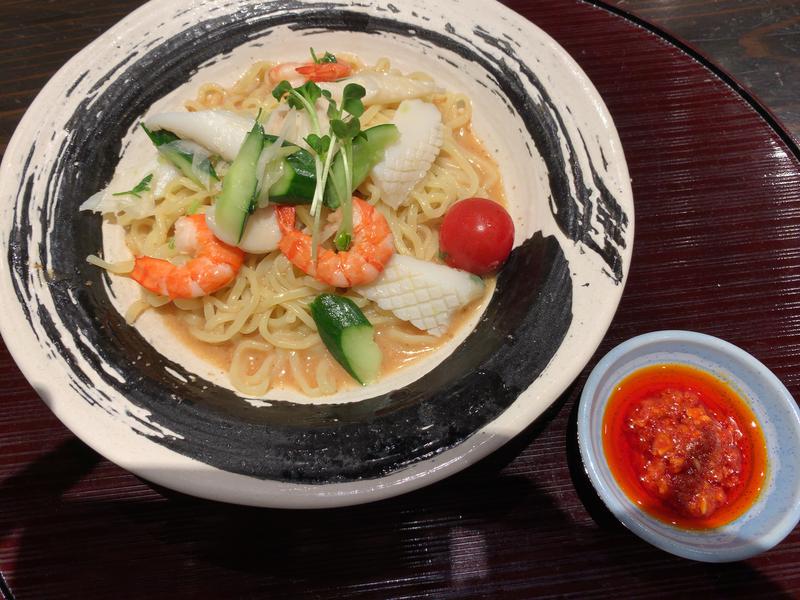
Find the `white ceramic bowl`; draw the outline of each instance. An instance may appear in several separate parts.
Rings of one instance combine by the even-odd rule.
[[[0,332],[26,377],[61,421],[102,455],[145,478],[190,494],[237,503],[282,507],[321,507],[360,503],[388,497],[443,479],[493,451],[536,419],[579,374],[604,335],[622,294],[633,242],[633,203],[625,160],[611,118],[591,82],[564,50],[534,25],[499,4],[482,0],[337,1],[178,0],[147,3],[91,44],[54,76],[27,112],[10,143],[0,170],[0,237],[7,260],[0,261],[0,300],[5,310]],[[149,112],[177,106],[209,80],[229,85],[255,60],[306,59],[309,47],[357,53],[368,62],[387,55],[399,69],[433,72],[443,86],[467,93],[475,104],[474,128],[499,163],[517,231],[514,253],[482,318],[441,351],[377,385],[316,401],[288,391],[253,400],[234,393],[223,371],[199,359],[169,335],[154,314],[128,327],[120,315],[136,290],[127,278],[111,278],[84,261],[87,254],[111,250],[98,216],[77,212],[81,202],[107,184],[118,163],[132,158],[145,141],[137,125]]]

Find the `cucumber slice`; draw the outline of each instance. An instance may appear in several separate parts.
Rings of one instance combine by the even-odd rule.
[[[381,350],[375,342],[373,327],[355,303],[348,298],[326,293],[318,296],[310,305],[312,317],[317,325],[319,334],[329,351],[351,376],[363,385],[375,381],[379,373],[382,357]]]
[[[359,138],[353,141],[353,162],[352,189],[347,192],[344,166],[341,153],[336,156],[331,167],[326,186],[324,201],[329,208],[334,209],[339,207],[345,195],[350,196],[355,189],[365,180],[372,168],[382,160],[385,149],[399,138],[399,132],[396,126],[392,124],[385,124],[372,127],[364,131],[367,139]]]
[[[343,353],[349,357],[349,368],[345,367],[357,381],[363,385],[374,382],[378,377],[382,360],[382,352],[374,340],[374,331],[372,326],[352,327],[342,332],[341,343]]]
[[[316,186],[316,175],[314,159],[309,152],[297,146],[297,151],[283,159],[283,176],[269,188],[269,198],[271,202],[282,204],[311,204]],[[265,135],[265,145],[272,144],[277,140],[277,136]],[[285,141],[283,146],[293,146],[295,145]]]
[[[223,234],[222,239],[228,243],[236,244],[240,241],[248,217],[253,211],[255,207],[255,198],[258,181],[256,171],[264,140],[263,129],[260,123],[256,122],[246,137],[236,157],[230,167],[223,182],[222,191],[215,201],[215,219],[217,230]]]
[[[140,125],[161,154],[174,165],[187,177],[206,188],[210,188],[210,182],[219,180],[217,175],[206,154],[200,154],[200,146],[195,153],[192,148],[193,144],[182,140],[172,132],[165,130],[150,131],[145,125]]]

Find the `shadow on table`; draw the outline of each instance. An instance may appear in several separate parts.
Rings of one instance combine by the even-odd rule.
[[[633,578],[647,590],[672,571],[702,583],[704,588],[731,593],[730,581],[744,581],[766,594],[778,594],[780,589],[747,565],[704,565],[670,557],[639,541],[604,513],[597,498],[584,500],[600,528],[588,522],[577,504],[564,510],[559,485],[540,486],[526,473],[516,474],[512,460],[529,447],[563,405],[568,393],[541,419],[488,458],[448,480],[398,498],[358,507],[311,511],[270,510],[226,505],[192,498],[159,487],[160,497],[131,477],[114,473],[115,484],[92,479],[77,492],[67,492],[101,462],[101,458],[77,440],[67,441],[0,485],[0,549],[11,535],[19,535],[10,586],[17,599],[70,595],[83,598],[244,596],[310,597],[397,596],[426,593],[539,595],[596,592],[607,571]],[[105,499],[99,492],[112,488],[122,499]]]

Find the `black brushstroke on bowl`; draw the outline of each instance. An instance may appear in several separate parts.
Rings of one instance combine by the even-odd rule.
[[[473,33],[493,47],[499,50],[516,65],[541,96],[541,106],[527,109],[536,113],[537,118],[524,121],[548,168],[548,175],[551,192],[551,213],[562,232],[573,241],[580,242],[603,258],[610,270],[608,274],[619,285],[623,280],[624,267],[621,252],[626,246],[623,234],[628,225],[628,218],[621,205],[599,177],[595,166],[580,132],[581,142],[588,158],[592,185],[588,184],[576,156],[575,144],[567,134],[563,136],[570,158],[567,162],[569,169],[565,169],[563,155],[559,147],[559,131],[566,132],[563,118],[546,88],[525,62],[514,51],[512,41],[497,38],[479,26]],[[498,64],[504,70],[505,80],[514,77],[513,72],[502,61]],[[572,176],[576,190],[575,196],[571,192],[568,171]],[[601,247],[594,238],[598,233],[604,241]],[[591,196],[594,190],[599,191],[599,198],[593,201]],[[548,144],[543,149],[540,145],[540,140],[547,140]],[[599,221],[599,229],[592,224],[593,217]],[[533,99],[527,96],[526,103],[534,103]],[[484,53],[488,60],[492,57]]]
[[[353,404],[305,405],[275,401],[269,410],[253,408],[227,390],[202,381],[157,353],[110,305],[100,270],[85,264],[85,256],[102,248],[100,217],[76,212],[79,202],[104,186],[113,174],[122,139],[138,117],[164,93],[187,81],[200,64],[268,32],[271,27],[285,24],[299,31],[339,30],[414,36],[480,64],[492,77],[526,124],[550,171],[580,173],[580,166],[562,159],[558,130],[549,112],[557,107],[533,102],[513,70],[477,48],[465,36],[459,39],[394,20],[341,10],[334,3],[307,4],[285,1],[254,6],[245,14],[210,20],[192,27],[154,47],[119,74],[114,69],[94,87],[110,81],[108,88],[80,104],[67,127],[70,133],[49,176],[48,189],[58,191],[45,201],[56,217],[49,223],[46,209],[39,213],[38,227],[54,229],[38,250],[55,276],[48,282],[57,311],[52,315],[41,305],[26,317],[38,320],[76,379],[75,390],[89,402],[105,408],[68,346],[62,343],[57,320],[76,333],[71,341],[105,383],[151,414],[149,420],[178,435],[151,439],[188,456],[225,470],[261,478],[306,483],[328,483],[383,476],[455,446],[499,416],[536,379],[558,349],[572,321],[572,293],[569,266],[555,238],[537,235],[516,249],[498,279],[498,287],[478,327],[450,357],[420,380],[399,390]],[[30,288],[31,265],[25,260],[31,225],[29,171],[27,164],[21,179],[8,258],[15,272],[14,285],[20,303],[35,297]],[[578,203],[554,186],[555,202],[574,239],[586,239],[588,224],[577,217]],[[125,384],[106,372],[101,362],[124,373]],[[620,206],[609,193],[600,200]],[[527,79],[543,90],[530,72]],[[189,383],[170,375],[168,367]]]

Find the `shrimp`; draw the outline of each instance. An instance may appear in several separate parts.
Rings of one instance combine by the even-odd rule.
[[[303,63],[293,62],[289,62],[285,63],[281,63],[271,68],[269,72],[269,79],[272,84],[276,85],[284,80],[288,80],[292,87],[297,87],[306,81],[305,77],[299,74],[295,69],[303,66]]]
[[[322,282],[335,287],[343,288],[370,283],[378,277],[394,252],[393,238],[389,225],[384,216],[371,205],[357,197],[353,197],[353,213],[354,229],[350,250],[338,252],[322,247],[318,248],[318,255],[316,265],[312,260],[312,237],[295,229],[295,208],[291,206],[280,206],[276,208],[279,225],[283,234],[279,247],[283,254],[298,268]]]
[[[308,63],[295,69],[297,73],[302,75],[315,82],[331,82],[346,78],[351,74],[352,69],[349,63],[339,62],[333,63],[322,63],[324,64]]]
[[[179,218],[175,225],[175,242],[180,251],[194,256],[181,267],[166,260],[145,256],[136,257],[135,266],[129,276],[147,289],[157,294],[173,298],[195,298],[210,294],[230,284],[243,264],[244,252],[217,239],[206,224],[205,215],[197,214]]]
[[[307,63],[288,62],[276,65],[269,72],[270,83],[277,84],[286,79],[295,87],[297,82],[301,84],[306,81],[323,82],[333,82],[348,77],[352,71],[351,65],[345,62],[325,63],[318,64],[313,62]]]

